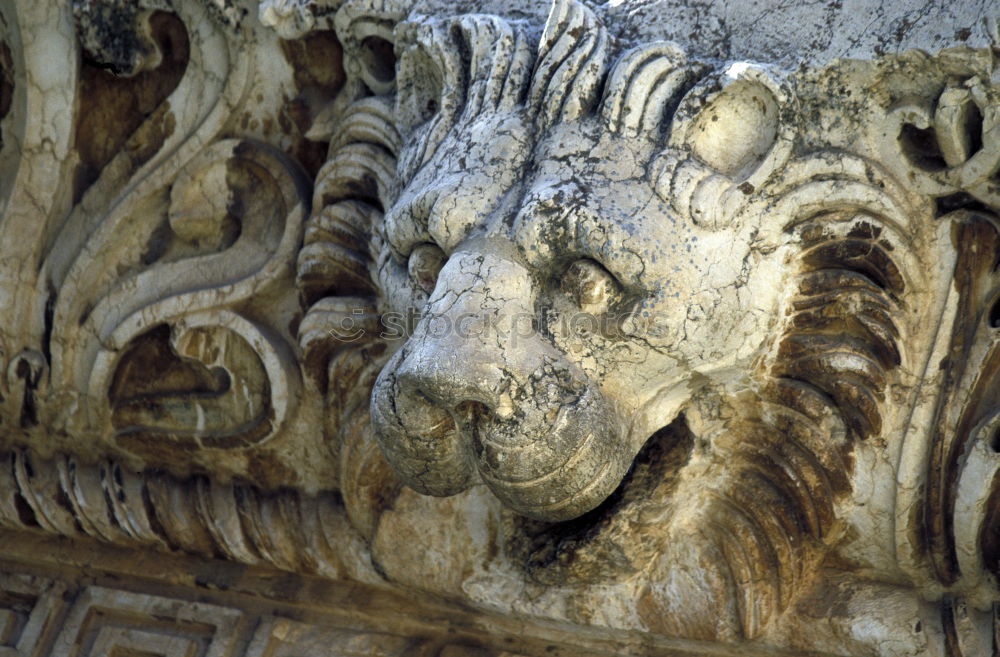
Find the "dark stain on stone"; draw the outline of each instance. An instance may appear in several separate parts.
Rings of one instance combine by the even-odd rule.
[[[78,203],[88,188],[97,180],[105,166],[124,148],[131,157],[129,170],[133,171],[155,154],[175,128],[175,118],[163,103],[181,80],[189,59],[189,42],[183,23],[174,15],[164,12],[155,12],[149,19],[151,31],[163,57],[159,67],[127,78],[119,77],[104,64],[85,57],[81,65],[79,94],[80,110],[75,131],[75,148],[81,159],[74,174],[73,203]]]
[[[296,471],[284,464],[281,459],[269,451],[256,450],[247,454],[247,476],[251,484],[266,490],[273,490],[283,486],[295,485],[300,479]]]
[[[10,49],[6,43],[0,42],[0,122],[7,116],[12,106],[14,90],[14,80],[13,61]],[[2,148],[4,143],[2,129],[0,129],[0,148]]]
[[[542,583],[561,581],[569,574],[589,580],[600,580],[634,570],[636,564],[615,545],[616,534],[622,530],[615,525],[622,517],[636,515],[644,502],[669,499],[677,481],[676,475],[688,460],[694,439],[683,418],[679,418],[653,435],[639,453],[617,489],[599,506],[577,518],[565,522],[551,523],[519,517],[513,519],[514,526],[510,532],[509,549],[516,562],[522,563],[532,578]]]
[[[282,52],[292,69],[298,94],[291,98],[287,98],[277,117],[278,124],[282,131],[295,137],[287,153],[301,164],[313,179],[327,158],[328,142],[311,140],[304,137],[312,125],[319,111],[330,104],[342,88],[346,76],[343,67],[343,50],[333,30],[315,31],[300,39],[281,41]]]

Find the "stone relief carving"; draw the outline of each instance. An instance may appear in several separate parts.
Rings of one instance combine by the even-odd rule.
[[[81,2],[60,6],[4,5],[0,65],[3,325],[1,527],[205,557],[440,596],[487,611],[706,643],[750,642],[763,650],[856,654],[979,655],[995,650],[1000,480],[1000,111],[995,44],[814,62],[797,67],[707,56],[700,35],[689,50],[607,7],[566,0],[493,14],[399,0],[233,3]]]
[[[347,627],[336,629],[320,629],[284,618],[256,615],[252,610],[95,586],[80,588],[42,578],[0,572],[0,580],[4,585],[4,595],[0,600],[0,652],[11,657],[26,657],[53,654],[81,657],[121,654],[136,654],[166,657],[201,655],[208,657],[318,657],[330,654],[330,650],[349,657],[374,655],[381,657],[424,654],[462,654],[463,645],[449,646],[403,636],[361,631]]]

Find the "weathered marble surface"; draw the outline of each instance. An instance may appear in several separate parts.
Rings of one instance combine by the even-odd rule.
[[[987,2],[702,3],[685,0],[442,2],[435,0],[224,0],[76,0],[67,4],[0,0],[0,478],[0,656],[50,654],[262,655],[362,654],[675,654],[986,655],[997,650],[1000,559],[1000,38],[997,9]]]

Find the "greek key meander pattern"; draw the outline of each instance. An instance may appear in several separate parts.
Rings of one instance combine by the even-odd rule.
[[[318,657],[332,654],[348,656],[501,655],[515,657],[514,653],[490,652],[473,644],[459,644],[359,630],[355,627],[327,627],[233,607],[89,585],[82,587],[33,575],[0,572],[3,591],[0,601],[0,651],[4,657],[105,657],[115,655],[154,655],[158,657]]]

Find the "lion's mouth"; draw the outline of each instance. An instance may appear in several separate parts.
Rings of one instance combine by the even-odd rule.
[[[505,505],[523,515],[549,521],[557,521],[580,516],[600,505],[617,486],[629,468],[631,459],[613,411],[595,386],[581,386],[580,392],[570,401],[534,400],[521,406],[515,414],[505,419],[492,412],[479,414],[474,421],[459,425],[470,450],[479,477]]]
[[[489,407],[474,400],[479,395],[474,386],[441,377],[436,380],[401,357],[402,364],[383,370],[375,384],[371,405],[373,430],[385,457],[403,481],[419,492],[439,496],[455,495],[481,480],[504,505],[523,515],[553,522],[577,517],[599,506],[618,485],[631,464],[634,450],[629,447],[616,411],[597,386],[566,365],[548,363],[518,391],[518,404],[513,412],[500,412],[495,404]]]
[[[660,552],[659,543],[663,534],[662,526],[672,511],[679,472],[690,458],[693,442],[692,434],[682,416],[650,437],[615,490],[596,508],[574,519],[561,522],[546,522],[511,514],[507,518],[508,547],[515,563],[522,564],[530,578],[544,584],[577,581],[596,582],[643,570],[650,559]]]

